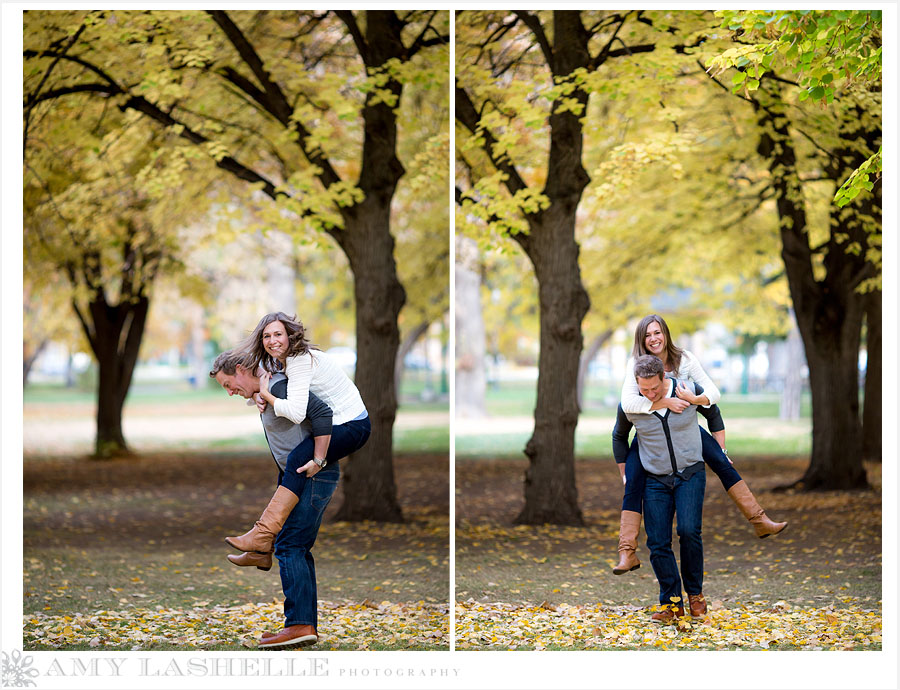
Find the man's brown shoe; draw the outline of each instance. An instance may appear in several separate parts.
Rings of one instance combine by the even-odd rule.
[[[704,595],[702,593],[695,595],[688,594],[690,612],[692,617],[701,617],[707,615],[707,603]]]
[[[673,609],[669,607],[655,613],[651,617],[652,622],[660,624],[667,624],[674,623],[676,619],[684,616],[684,609],[681,605]]]
[[[315,644],[318,640],[315,628],[310,625],[295,625],[283,628],[279,633],[273,635],[265,634],[258,640],[258,647],[268,649],[286,649],[300,647]]]
[[[272,566],[272,553],[245,552],[240,555],[226,555],[229,561],[236,565],[245,567],[250,566],[256,566],[258,569],[266,571],[270,570]]]

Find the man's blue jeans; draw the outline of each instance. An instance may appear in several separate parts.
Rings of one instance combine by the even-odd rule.
[[[304,483],[299,502],[284,524],[276,539],[274,553],[279,562],[284,599],[285,627],[303,624],[317,626],[317,594],[315,564],[311,550],[315,542],[324,512],[337,486],[340,476],[339,462],[329,464]]]
[[[647,474],[644,495],[644,521],[651,564],[658,581],[660,589],[659,600],[661,604],[672,604],[671,597],[682,598],[682,578],[687,594],[702,594],[703,576],[702,510],[706,481],[705,467],[695,473],[687,480],[674,476],[674,487],[670,488],[652,475]],[[672,519],[676,516],[680,548],[681,578],[672,547]]]

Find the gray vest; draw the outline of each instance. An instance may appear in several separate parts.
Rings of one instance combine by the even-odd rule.
[[[656,475],[670,475],[702,461],[702,444],[697,417],[697,407],[691,404],[684,412],[677,414],[668,409],[650,412],[649,414],[625,414],[634,426],[636,431],[641,462],[647,472]],[[683,382],[691,391],[696,391],[693,382],[667,379],[672,387],[670,394],[674,395],[674,386]]]

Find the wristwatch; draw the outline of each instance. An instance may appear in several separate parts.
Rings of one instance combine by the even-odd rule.
[[[327,464],[327,459],[325,458],[315,458],[314,456],[313,460],[319,467],[320,469],[324,468]]]

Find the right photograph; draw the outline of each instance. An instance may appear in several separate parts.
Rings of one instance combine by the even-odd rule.
[[[744,650],[882,650],[882,17],[874,10],[656,10],[462,11],[455,12],[455,650]]]

